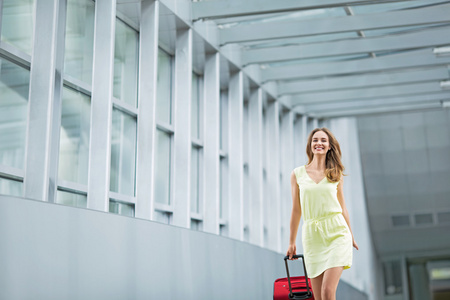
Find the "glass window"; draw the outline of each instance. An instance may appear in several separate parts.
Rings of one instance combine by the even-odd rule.
[[[249,142],[250,138],[249,127],[249,102],[244,100],[243,121],[243,129],[242,127],[243,133],[243,155],[244,163],[249,161]]]
[[[270,223],[270,219],[272,211],[271,212],[270,198],[271,192],[271,188],[268,181],[266,169],[263,169],[263,188],[262,186],[263,194],[263,213],[262,218],[263,216],[264,232],[264,246],[267,247],[271,247],[268,243],[268,229],[267,227]]]
[[[109,212],[125,216],[134,217],[135,209],[133,204],[129,204],[125,203],[117,202],[113,200],[111,200],[109,204]]]
[[[111,162],[110,185],[110,191],[133,196],[135,195],[135,180],[136,158],[136,119],[133,117],[119,110],[114,108],[112,118],[111,149]]]
[[[384,276],[385,282],[385,295],[400,294],[402,293],[402,275],[401,262],[399,261],[389,261],[383,263]]]
[[[249,237],[250,211],[250,199],[249,201],[250,193],[250,187],[249,168],[247,164],[245,164],[244,167],[244,190],[243,209],[244,231],[244,240],[248,242],[249,241]]]
[[[201,231],[202,229],[202,221],[198,220],[191,219],[191,225],[190,229],[198,231]]]
[[[193,72],[192,79],[192,92],[191,119],[191,136],[196,139],[200,139],[200,115],[201,117],[200,108],[200,85],[201,77]]]
[[[165,224],[169,224],[171,223],[171,219],[172,215],[170,212],[160,211],[156,210],[154,213],[153,218],[154,221]]]
[[[220,94],[220,125],[220,149],[225,150],[227,149],[227,129],[228,123],[227,119],[228,115],[228,90],[222,90]]]
[[[160,49],[159,48],[158,57],[157,86],[157,101],[156,105],[157,119],[158,121],[170,124],[172,119],[172,58],[169,54]]]
[[[24,159],[27,119],[28,96],[29,90],[29,71],[22,68],[6,60],[0,58],[0,164],[21,169],[24,167]]]
[[[249,242],[250,242],[250,234],[248,225],[246,225],[243,230],[244,232],[244,241]]]
[[[61,123],[60,138],[59,163],[58,179],[61,179],[87,185],[89,154],[90,120],[90,97],[66,87],[63,90]]]
[[[66,31],[65,46],[65,51],[64,72],[73,77],[90,85],[92,80],[93,60],[94,26],[94,7],[95,3],[91,0],[67,0],[67,7]]]
[[[1,23],[1,40],[10,44],[31,55],[34,18],[34,0],[3,0],[3,5]]]
[[[14,196],[21,197],[22,193],[23,183],[19,181],[12,180],[0,177],[0,194]]]
[[[220,224],[219,231],[219,235],[223,236],[227,236],[229,235],[228,231],[228,227],[226,225],[222,224]]]
[[[56,202],[60,204],[77,207],[87,208],[87,196],[63,191],[57,191],[57,197]]]
[[[136,108],[137,102],[138,52],[138,33],[133,29],[120,20],[116,19],[115,40],[114,72],[114,80],[113,93],[114,97],[123,101]]]
[[[157,149],[155,163],[156,161],[155,170],[155,202],[161,203],[169,205],[170,203],[170,194],[171,172],[171,135],[165,132],[158,129],[157,132]]]
[[[222,157],[220,160],[220,174],[219,172],[220,180],[220,214],[220,218],[227,218],[226,212],[227,202],[226,204],[227,198],[227,190],[228,184],[227,177],[228,169],[227,171],[228,166],[227,159]]]
[[[199,213],[200,211],[200,155],[200,149],[192,146],[191,157],[191,174],[190,178],[191,182],[191,212]]]

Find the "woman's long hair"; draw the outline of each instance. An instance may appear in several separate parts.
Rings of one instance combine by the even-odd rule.
[[[306,152],[308,157],[308,165],[312,162],[314,154],[311,149],[312,139],[314,134],[319,131],[323,131],[327,134],[330,147],[330,151],[327,151],[325,162],[326,166],[325,174],[330,182],[336,182],[340,181],[342,175],[344,176],[343,172],[345,168],[344,167],[341,161],[341,153],[340,146],[337,140],[330,130],[324,127],[322,128],[316,128],[309,134],[306,148]]]

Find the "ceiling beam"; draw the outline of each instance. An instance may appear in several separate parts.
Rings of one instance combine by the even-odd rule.
[[[308,93],[313,92],[337,90],[378,86],[393,85],[416,82],[436,81],[449,79],[449,72],[447,66],[438,66],[440,67],[429,69],[420,69],[408,70],[401,72],[392,72],[358,75],[316,79],[312,80],[301,80],[285,82],[280,82],[278,86],[278,95]]]
[[[305,0],[301,1],[295,0],[279,0],[275,1],[271,0],[248,0],[244,1],[240,0],[224,0],[220,1],[208,1],[192,2],[192,20],[226,18],[250,15],[266,14],[271,13],[290,12],[300,10],[307,10],[325,8],[338,7],[373,4],[374,0],[348,0],[344,1],[340,0],[324,0],[320,1],[310,0]],[[408,0],[380,0],[376,3],[399,2],[403,2]]]
[[[396,51],[408,49],[431,47],[450,44],[450,27],[424,30],[410,33],[369,38],[364,38],[300,45],[247,50],[242,53],[242,62],[244,65],[269,62],[295,60],[311,58],[359,54],[383,51]]]
[[[384,97],[392,97],[404,95],[413,95],[430,93],[444,91],[440,86],[439,82],[427,82],[425,83],[421,83],[405,84],[393,86],[376,87],[355,89],[339,91],[321,92],[309,93],[291,97],[291,103],[294,105],[301,104],[309,104],[316,103],[346,101],[354,99],[359,100]]]
[[[252,24],[237,26],[220,30],[220,43],[222,44],[261,40],[276,39],[316,35],[379,29],[394,27],[398,27],[420,25],[433,24],[445,22],[450,22],[450,4],[441,5],[417,9],[404,10],[363,15],[358,15],[341,17],[325,18],[284,22],[276,22]]]
[[[390,105],[404,105],[411,104],[435,102],[440,103],[439,101],[450,100],[450,91],[440,91],[442,92],[424,94],[418,95],[411,95],[403,97],[383,98],[377,98],[360,101],[350,101],[331,103],[323,103],[317,104],[301,105],[303,110],[307,113],[319,113],[332,112],[347,111],[353,109],[361,109],[365,108],[370,109],[376,107],[382,107]]]
[[[442,109],[441,103],[436,102],[429,103],[423,103],[400,105],[388,105],[381,107],[377,107],[366,109],[367,108],[357,109],[352,109],[343,111],[308,114],[312,117],[325,118],[341,117],[361,115],[374,114],[381,114],[397,112],[414,111],[428,109]]]
[[[421,50],[381,57],[363,59],[357,60],[321,63],[301,64],[296,64],[287,66],[267,68],[261,71],[261,77],[263,82],[277,80],[285,80],[315,78],[325,76],[331,76],[372,72],[376,72],[406,68],[412,68],[445,65],[450,64],[450,56],[444,56],[438,57],[432,53],[432,49]]]

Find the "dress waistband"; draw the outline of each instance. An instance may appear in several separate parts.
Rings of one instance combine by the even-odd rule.
[[[330,219],[342,213],[338,212],[333,214],[318,218],[311,218],[307,220],[305,220],[305,224],[313,224],[315,225],[315,229],[316,233],[318,229],[320,231],[323,233],[324,232],[322,226],[322,221],[324,221],[328,219]]]
[[[333,214],[318,218],[310,218],[306,220],[305,219],[305,223],[318,222],[324,221],[328,219],[332,218],[342,213],[340,212],[335,212],[337,213],[333,213]]]

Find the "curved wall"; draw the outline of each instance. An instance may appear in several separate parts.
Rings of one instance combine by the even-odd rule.
[[[0,254],[2,268],[0,270],[0,299],[230,299],[263,299],[272,294],[272,285],[275,278],[283,276],[282,255],[252,245],[215,235],[128,217],[36,201],[0,196],[0,235],[1,239]]]
[[[0,264],[0,299],[272,299],[273,282],[276,278],[285,276],[282,255],[250,244],[211,234],[118,215],[19,198],[0,196]],[[338,293],[352,299],[351,295],[364,295],[341,281]]]

